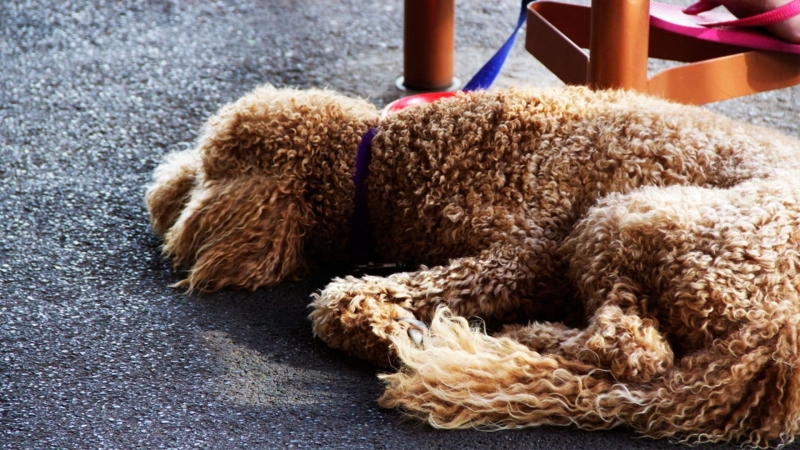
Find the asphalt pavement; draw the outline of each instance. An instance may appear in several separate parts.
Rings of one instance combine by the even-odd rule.
[[[420,449],[565,449],[674,448],[669,442],[641,439],[626,430],[592,433],[569,427],[496,432],[440,431],[403,419],[399,412],[382,410],[375,403],[382,390],[374,368],[344,357],[313,338],[307,317],[309,297],[336,273],[315,273],[305,280],[251,293],[231,291],[189,296],[168,286],[181,278],[160,255],[160,239],[151,232],[142,195],[154,169],[167,153],[191,147],[204,121],[219,108],[263,83],[300,87],[328,87],[384,105],[402,95],[393,84],[402,71],[402,1],[373,2],[350,0],[114,0],[8,0],[0,3],[0,449],[318,448]],[[517,15],[518,0],[457,0],[456,73],[466,80],[505,39]],[[794,88],[711,105],[711,109],[800,136],[800,89]],[[560,84],[526,53],[519,43],[498,85],[525,84],[548,86]]]

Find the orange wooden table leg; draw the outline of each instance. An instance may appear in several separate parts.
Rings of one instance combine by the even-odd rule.
[[[455,0],[405,0],[404,9],[404,69],[402,81],[397,82],[399,87],[419,91],[427,91],[446,90],[454,87]]]
[[[648,87],[647,70],[649,30],[649,0],[592,0],[589,75],[589,82],[593,88],[623,88],[646,92]]]

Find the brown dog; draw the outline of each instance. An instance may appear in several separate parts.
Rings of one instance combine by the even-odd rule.
[[[792,441],[800,419],[800,371],[796,371],[800,314],[800,230],[800,142],[703,111],[625,92],[594,92],[580,87],[549,91],[515,89],[466,94],[380,118],[371,105],[326,91],[280,90],[265,86],[225,108],[210,121],[196,149],[170,157],[158,170],[146,197],[154,229],[165,238],[164,252],[189,271],[183,285],[196,290],[269,286],[301,273],[311,263],[348,261],[354,242],[351,238],[356,148],[366,131],[377,126],[365,187],[368,191],[369,236],[363,236],[375,260],[420,266],[419,270],[384,276],[336,279],[313,299],[313,332],[331,346],[379,365],[402,364],[399,373],[383,376],[388,388],[380,404],[400,408],[439,427],[513,428],[544,424],[571,424],[594,429],[626,425],[649,436],[705,441],[734,439],[759,445]],[[469,327],[470,318],[480,318],[494,336]]]

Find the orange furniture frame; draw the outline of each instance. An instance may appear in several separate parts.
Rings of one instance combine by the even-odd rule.
[[[419,91],[433,91],[451,89],[454,81],[455,13],[455,0],[404,0],[404,61],[403,78],[398,87]]]
[[[696,39],[650,26],[649,0],[593,0],[590,7],[543,0],[529,4],[526,37],[526,49],[566,84],[585,84],[597,89],[614,88],[630,89],[687,104],[703,104],[800,84],[800,55],[751,50],[743,47]],[[661,71],[649,78],[647,64],[649,57],[689,63]]]

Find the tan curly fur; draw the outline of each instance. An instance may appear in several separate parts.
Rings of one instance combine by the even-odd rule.
[[[176,267],[191,267],[187,278],[179,284],[193,290],[214,290],[227,286],[253,290],[262,286],[269,286],[300,274],[305,266],[307,254],[341,262],[344,249],[339,237],[346,232],[352,207],[346,199],[352,197],[355,188],[350,180],[356,147],[362,134],[378,122],[378,114],[374,106],[324,91],[279,90],[267,85],[223,109],[208,122],[196,149],[173,155],[156,170],[155,181],[145,194],[154,230],[164,236],[164,253],[172,258]]]
[[[368,180],[371,244],[376,260],[420,267],[416,271],[335,279],[312,299],[313,332],[332,347],[399,372],[381,376],[387,388],[380,402],[443,428],[516,428],[546,424],[601,429],[624,425],[650,437],[668,437],[695,442],[732,440],[761,446],[791,442],[800,427],[800,371],[796,371],[800,317],[800,172],[798,140],[736,122],[700,108],[678,105],[631,93],[570,88],[556,90],[516,89],[465,94],[379,119],[378,112],[366,102],[319,90],[304,91],[263,87],[223,109],[209,123],[196,149],[170,157],[157,171],[146,198],[154,229],[165,237],[164,252],[190,271],[182,284],[193,290],[264,287],[298,275],[312,263],[340,263],[349,257],[355,151],[364,132],[377,125]],[[409,330],[421,327],[401,318],[423,320],[430,328],[419,345],[409,338]]]

